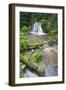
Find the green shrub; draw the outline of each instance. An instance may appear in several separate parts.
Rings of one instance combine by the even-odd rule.
[[[26,36],[25,38],[24,36],[20,38],[20,50],[21,52],[25,50],[26,49],[27,49],[29,42],[28,44],[28,40]]]
[[[43,54],[42,50],[38,49],[32,54],[31,59],[32,61],[37,62],[41,61],[43,56]]]
[[[27,33],[30,32],[31,29],[30,26],[26,27],[28,26],[24,26],[19,30],[23,33]]]

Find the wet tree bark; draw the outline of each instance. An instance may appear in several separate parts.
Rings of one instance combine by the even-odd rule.
[[[28,46],[28,49],[32,49],[39,48],[39,47],[44,45],[45,44],[50,42],[50,39],[49,41],[41,42],[43,43],[32,44]]]
[[[21,55],[20,56],[20,61],[25,64],[26,64],[27,68],[28,68],[33,72],[34,72],[39,76],[45,76],[45,70],[44,69],[42,70],[38,70],[37,66],[36,66],[25,58]]]

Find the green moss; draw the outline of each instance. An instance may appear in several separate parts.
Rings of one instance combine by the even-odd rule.
[[[37,65],[38,67],[38,71],[43,71],[45,67],[45,65],[43,64],[38,63]]]
[[[26,69],[26,65],[22,63],[20,65],[20,78],[24,77],[25,69]]]
[[[43,51],[40,49],[38,49],[36,50],[35,51],[30,53],[31,54],[27,54],[30,52],[26,52],[26,51],[22,53],[21,54],[21,63],[23,61],[27,63],[27,65],[32,65],[30,66],[34,68],[35,66],[35,68],[38,72],[42,72],[44,69],[45,65],[41,63],[43,56]],[[23,68],[23,67],[22,66],[22,68]]]

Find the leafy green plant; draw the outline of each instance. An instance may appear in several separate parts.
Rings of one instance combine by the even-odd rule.
[[[24,26],[19,30],[23,33],[27,33],[31,31],[31,27],[30,26],[26,27],[28,26]]]
[[[29,43],[28,42],[28,38],[23,36],[23,37],[20,38],[20,50],[21,52],[25,50],[26,49],[27,49]]]
[[[41,61],[43,56],[43,54],[42,50],[39,49],[35,50],[36,51],[32,54],[31,59],[32,61],[37,62]]]

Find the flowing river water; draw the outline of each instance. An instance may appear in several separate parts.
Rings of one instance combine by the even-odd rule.
[[[50,76],[57,76],[58,74],[58,65],[57,54],[58,54],[57,50],[57,46],[53,46],[55,47],[46,47],[44,50],[44,58],[42,62],[43,63],[46,65],[45,70],[45,75],[43,76],[47,76],[45,77]],[[32,72],[28,69],[26,69],[24,76],[25,77],[38,77],[38,75]]]
[[[43,61],[42,59],[42,63],[44,63],[46,67],[44,69],[45,75],[43,75],[47,77],[48,75],[48,77],[51,76],[57,76],[58,74],[58,55],[57,57],[58,53],[58,46],[56,45],[50,46],[47,44],[43,46],[44,56]],[[39,39],[43,38],[44,40],[48,39],[48,37],[46,33],[44,33],[41,27],[41,24],[37,22],[33,25],[32,32],[30,32],[29,36],[29,40],[33,39],[37,40],[35,39]],[[39,77],[39,76],[28,69],[26,69],[24,76],[25,77]]]

